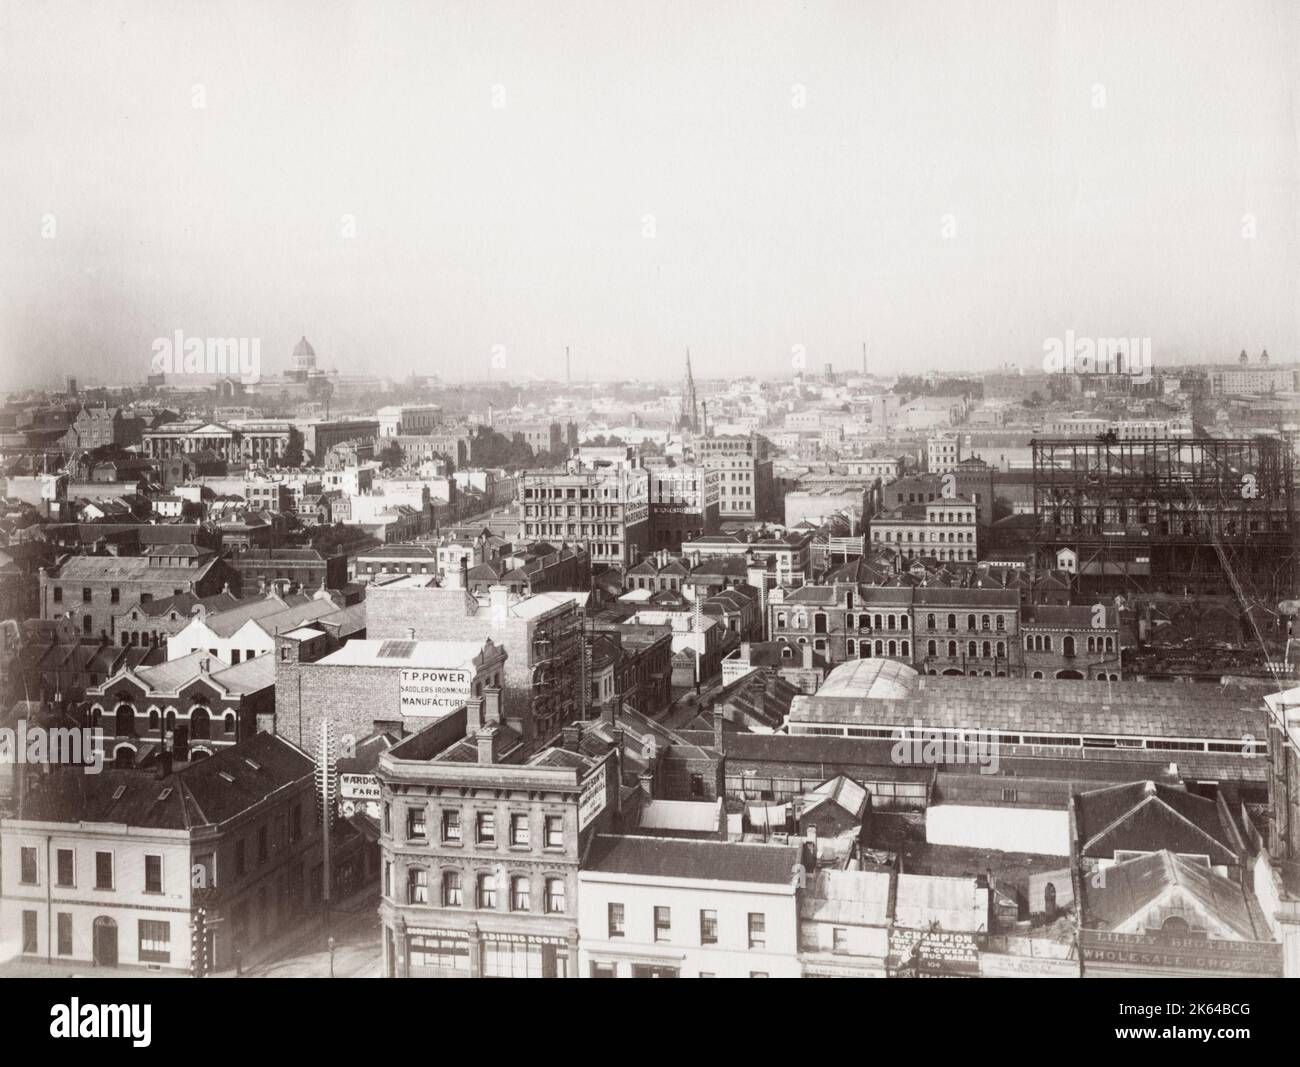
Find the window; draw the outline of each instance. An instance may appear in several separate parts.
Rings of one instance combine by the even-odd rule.
[[[608,903],[607,908],[607,937],[612,938],[620,938],[625,936],[625,920],[624,905],[620,903]]]
[[[20,883],[24,885],[38,885],[37,849],[33,847],[21,847],[20,852]]]
[[[115,587],[110,589],[110,603],[116,605],[120,603],[120,589]]]
[[[713,910],[700,910],[700,941],[702,945],[716,944],[718,940],[717,912]]]
[[[138,924],[139,958],[140,962],[170,963],[170,925],[167,921],[147,920],[141,919]]]
[[[749,949],[766,947],[765,922],[765,915],[761,913],[748,913],[748,939]]]
[[[106,889],[111,890],[113,886],[113,853],[104,851],[97,851],[95,855],[96,871],[96,889]]]
[[[161,893],[163,889],[163,882],[162,855],[148,854],[145,857],[145,893]]]
[[[545,888],[545,911],[549,914],[563,914],[566,909],[566,903],[565,882],[563,878],[554,877],[546,879]]]
[[[836,927],[832,929],[832,952],[840,953],[848,951],[848,946],[847,929]]]
[[[24,910],[22,914],[22,953],[27,954],[34,954],[38,952],[38,913],[33,910]]]
[[[477,876],[476,885],[476,906],[481,909],[493,909],[497,908],[496,895],[496,880],[494,875],[487,873],[481,873]]]
[[[545,848],[560,848],[564,846],[563,816],[546,816],[544,825],[545,835]]]
[[[526,912],[530,910],[530,886],[528,876],[516,876],[511,879],[511,911]]]
[[[60,605],[63,601],[63,591],[61,587],[55,587],[53,591],[53,602]]]
[[[391,834],[391,802],[385,801],[383,805],[383,830],[384,834]]]
[[[495,813],[486,811],[479,811],[476,816],[476,839],[479,844],[495,844]]]
[[[92,590],[88,587],[83,587],[82,592],[82,602],[87,604],[92,603]]]
[[[72,913],[57,913],[57,955],[66,956],[71,955],[73,951],[72,924]]]
[[[460,873],[456,871],[446,871],[442,877],[442,905],[446,907],[459,907],[462,903],[462,890]]]
[[[57,870],[56,875],[56,885],[63,887],[73,887],[75,883],[75,867],[73,850],[60,848],[56,853]]]
[[[413,868],[408,871],[408,891],[407,898],[409,904],[428,904],[428,871],[422,868]]]
[[[512,814],[511,819],[511,844],[515,846],[526,846],[530,845],[529,822],[528,816],[523,814]]]
[[[427,836],[426,818],[427,814],[423,807],[407,809],[407,840],[425,841]],[[444,830],[443,835],[446,839],[447,814],[444,814],[443,819]]]
[[[671,909],[666,906],[654,906],[654,941],[659,942],[671,942]]]
[[[442,815],[442,841],[460,841],[460,811],[444,811]],[[425,836],[424,821],[424,810],[420,809],[420,814],[416,817],[416,811],[413,807],[407,818],[417,820],[413,824],[417,829],[409,835],[423,841]]]

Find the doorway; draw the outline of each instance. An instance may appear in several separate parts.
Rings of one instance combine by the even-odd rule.
[[[93,959],[96,966],[116,967],[118,963],[118,935],[116,922],[107,916],[94,919],[93,928]]]

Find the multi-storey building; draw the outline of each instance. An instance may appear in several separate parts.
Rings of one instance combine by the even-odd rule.
[[[705,559],[711,557],[738,558],[759,565],[765,574],[765,584],[792,587],[802,585],[811,575],[813,534],[805,531],[791,531],[782,537],[755,537],[751,539],[742,536],[728,535],[703,536],[682,545],[683,556],[690,560],[693,571]]]
[[[953,434],[938,434],[929,436],[926,440],[925,459],[927,474],[944,474],[953,471],[962,458],[959,438]]]
[[[437,405],[390,405],[378,409],[377,413],[378,424],[377,435],[382,439],[404,436],[419,436],[431,433],[442,424],[442,408]]]
[[[580,751],[578,726],[563,747],[535,748],[502,719],[501,692],[491,689],[454,715],[407,738],[380,756],[382,885],[383,967],[387,977],[575,977],[578,973],[578,866],[591,838],[617,818],[620,790],[618,757],[612,749],[597,757]]]
[[[153,545],[144,556],[71,556],[52,570],[40,570],[41,618],[51,619],[68,614],[79,621],[82,633],[116,639],[113,631],[114,617],[129,605],[190,593],[200,598],[219,593],[225,588],[238,592],[241,586],[238,571],[213,552],[190,545]]]
[[[928,675],[1024,676],[1027,655],[1022,652],[1019,596],[1015,590],[956,588],[864,587],[840,582],[832,586],[806,586],[792,592],[773,590],[768,607],[772,640],[808,647],[832,666],[855,659],[883,658],[899,660]]]
[[[579,875],[579,929],[583,975],[598,978],[716,977],[721,978],[799,977],[799,900],[804,874],[801,849],[795,845],[697,840],[664,837],[599,835],[594,841]]]
[[[116,766],[129,768],[161,746],[168,749],[180,760],[207,755],[253,736],[260,727],[273,729],[275,706],[275,667],[268,657],[230,666],[202,651],[155,666],[136,666],[119,671],[103,683],[86,689],[88,726],[104,730],[104,755]]]
[[[718,532],[723,472],[702,466],[678,467],[657,467],[649,471],[650,501],[650,527],[649,548],[678,551],[683,542]]]
[[[878,515],[870,521],[871,544],[878,549],[887,547],[907,559],[922,557],[958,562],[974,562],[979,558],[980,530],[975,503],[957,494],[951,498],[940,498],[925,504],[906,504]]]
[[[164,760],[159,774],[111,769],[87,776],[73,769],[41,777],[26,798],[21,818],[5,819],[0,831],[0,943],[10,955],[80,971],[88,966],[142,968],[180,974],[231,968],[237,951],[251,954],[256,944],[285,933],[312,913],[322,897],[321,833],[314,811],[314,764],[301,750],[270,733],[258,733],[244,742],[172,772]]]
[[[233,420],[228,424],[193,420],[165,424],[144,431],[142,437],[144,455],[151,459],[165,459],[175,455],[208,451],[228,462],[260,462],[276,465],[293,442],[301,443],[302,433],[289,422],[272,420]]]
[[[523,476],[520,503],[520,536],[526,540],[580,540],[588,543],[591,557],[594,563],[632,565],[650,548],[650,475],[645,469],[625,468],[607,471],[584,470],[573,464],[568,471],[530,471]]]
[[[721,520],[760,520],[772,517],[775,504],[772,462],[768,455],[767,442],[760,434],[728,435],[697,438],[694,442],[695,459],[699,464],[721,472],[719,507]]]
[[[512,596],[507,588],[498,585],[477,596],[468,590],[468,569],[449,572],[442,587],[431,578],[412,576],[368,587],[365,605],[367,636],[376,639],[480,641],[489,638],[507,651],[503,679],[505,716],[531,741],[552,738],[564,724],[583,715],[581,608],[587,594],[550,592],[524,597]]]
[[[1022,624],[1024,672],[1031,678],[1078,679],[1117,681],[1123,677],[1120,615],[1114,604],[1098,603],[1094,605],[1033,605],[1023,608]]]

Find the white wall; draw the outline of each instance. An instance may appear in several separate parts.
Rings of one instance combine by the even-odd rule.
[[[946,805],[932,805],[926,811],[926,840],[930,843],[1067,857],[1070,853],[1068,810],[1009,807]]]
[[[583,872],[579,876],[579,926],[581,975],[590,976],[592,962],[616,964],[618,977],[631,977],[632,963],[653,963],[679,968],[680,977],[699,977],[702,972],[720,977],[748,978],[752,972],[763,972],[772,977],[799,977],[797,897],[792,886],[757,887],[736,883],[640,878]],[[748,913],[764,913],[766,921],[766,946],[762,949],[748,949]],[[668,906],[672,914],[671,942],[654,942],[654,907]],[[700,909],[717,912],[718,944],[702,946],[700,942]],[[625,937],[612,939],[608,937],[608,903],[624,904]],[[623,877],[624,881],[606,880]]]

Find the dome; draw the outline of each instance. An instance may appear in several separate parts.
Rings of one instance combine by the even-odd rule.
[[[307,339],[303,336],[293,350],[293,356],[295,359],[306,358],[314,359],[316,354]]]
[[[817,697],[828,696],[895,700],[906,699],[913,688],[918,674],[916,670],[898,661],[880,657],[867,659],[850,660],[835,667],[827,676],[817,692]]]

